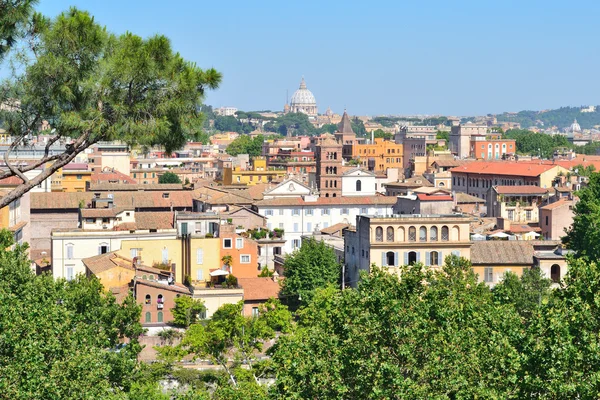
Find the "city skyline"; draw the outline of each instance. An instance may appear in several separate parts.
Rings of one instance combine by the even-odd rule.
[[[283,110],[287,93],[291,96],[298,87],[302,75],[316,99],[319,113],[324,113],[327,107],[340,114],[345,108],[353,115],[395,114],[450,115],[478,115],[530,109],[536,110],[599,103],[600,84],[584,73],[600,61],[600,57],[593,49],[595,30],[593,17],[600,8],[594,1],[580,1],[575,5],[536,1],[526,3],[510,2],[499,5],[465,1],[448,5],[433,0],[426,5],[392,3],[362,4],[304,2],[300,4],[267,2],[258,7],[242,2],[199,4],[184,2],[176,7],[164,2],[120,2],[109,0],[101,4],[84,0],[51,2],[42,0],[36,9],[49,16],[54,16],[72,5],[87,10],[110,31],[120,34],[129,31],[144,37],[159,33],[170,37],[174,49],[203,68],[214,67],[223,73],[223,83],[218,90],[208,92],[205,102],[215,107],[232,106],[242,110]]]

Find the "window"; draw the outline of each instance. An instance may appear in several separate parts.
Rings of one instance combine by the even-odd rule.
[[[491,267],[488,267],[484,268],[484,281],[487,283],[492,283],[493,281],[493,268]]]
[[[342,208],[341,213],[342,215],[346,215],[349,214],[349,209],[347,208]]]
[[[79,174],[77,175],[76,176],[77,181],[78,180],[82,180],[82,176],[83,175]]]
[[[163,321],[163,312],[161,311],[160,310],[157,314],[157,322],[162,323]]]
[[[395,253],[391,251],[388,251],[385,255],[386,265],[389,266],[395,266],[396,264],[396,260]]]
[[[295,249],[299,248],[300,246],[300,240],[298,239],[293,239],[292,242],[292,248]]]
[[[438,239],[438,228],[434,226],[430,230],[430,241],[437,241]]]
[[[529,221],[532,219],[532,211],[530,210],[526,210],[526,220]]]
[[[202,248],[198,248],[196,254],[197,257],[196,264],[202,265],[203,263],[203,250]]]
[[[392,227],[388,227],[386,230],[386,240],[389,242],[393,242],[394,240],[394,228]]]
[[[73,244],[67,244],[66,247],[67,259],[73,259]]]
[[[166,192],[162,194],[162,198],[167,199],[169,198],[169,193]]]
[[[239,249],[243,248],[243,238],[236,238],[236,249]]]
[[[162,253],[162,262],[163,264],[167,264],[169,263],[169,259],[168,248],[163,248]]]
[[[151,321],[151,314],[150,312],[146,312],[145,315],[145,321],[146,323],[150,323]]]
[[[441,240],[444,241],[449,241],[449,230],[447,226],[443,226],[441,230]]]
[[[100,243],[99,247],[98,254],[107,254],[105,253],[109,252],[109,247],[107,243]]]
[[[150,294],[146,294],[145,297],[145,303],[146,305],[150,305],[151,303],[151,296]]]
[[[422,242],[426,242],[427,240],[427,228],[423,226],[419,228],[419,241]]]
[[[164,304],[163,299],[163,295],[161,294],[160,293],[157,297],[157,304]]]
[[[560,266],[557,264],[555,264],[551,266],[551,280],[556,283],[560,281],[561,276]]]
[[[299,230],[299,225],[298,223],[294,223],[293,226],[294,232],[298,232]]]
[[[196,272],[196,279],[197,281],[201,281],[204,280],[203,275],[203,269],[199,268]]]
[[[366,208],[361,208],[361,211],[360,211],[362,215],[367,215],[368,213],[368,209]]]
[[[284,215],[284,209],[279,209],[279,215],[282,216]]]
[[[375,241],[378,242],[383,242],[383,228],[381,227],[377,227],[376,230],[376,234]]]
[[[138,257],[138,249],[136,248],[131,248],[130,251],[130,258],[134,259],[134,258]]]
[[[299,216],[300,214],[300,210],[298,209],[292,209],[292,216]]]
[[[412,252],[408,252],[407,257],[407,263],[408,265],[412,265],[418,262],[418,253],[414,251],[410,251]]]
[[[66,270],[66,279],[69,280],[69,281],[74,279],[74,267],[67,267]]]
[[[95,218],[87,218],[85,219],[86,223],[95,223]]]
[[[361,191],[362,187],[362,185],[361,180],[357,180],[356,183],[356,191],[359,192]]]
[[[547,215],[545,218],[545,225],[547,226],[549,223],[549,218]]]
[[[109,218],[102,218],[102,223],[109,223]]]
[[[412,242],[415,242],[416,240],[416,229],[414,226],[410,226],[412,227],[409,227],[408,240]]]
[[[305,215],[308,216],[312,216],[313,214],[313,209],[305,209]]]
[[[265,210],[265,216],[273,216],[273,211],[272,209],[269,209]]]
[[[228,238],[224,239],[223,240],[223,248],[227,249],[231,249],[232,247],[232,239]]]
[[[307,232],[310,232],[308,233],[312,232],[312,224],[313,223],[309,222],[307,224]]]
[[[508,210],[508,219],[512,221],[513,219],[514,221],[514,211],[512,210]]]
[[[252,307],[252,317],[258,317],[259,315],[259,308],[257,307]]]
[[[250,255],[245,254],[241,254],[243,255],[240,255],[240,263],[245,264],[249,264],[251,262],[251,258]]]
[[[330,209],[322,209],[321,211],[321,215],[330,215]]]
[[[439,253],[436,251],[432,251],[430,254],[430,260],[429,265],[438,265],[439,263]]]

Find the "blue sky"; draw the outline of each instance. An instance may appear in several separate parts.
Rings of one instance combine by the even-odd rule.
[[[600,10],[600,2],[582,0],[575,2],[526,0],[488,1],[434,1],[430,0],[410,1],[289,1],[97,0],[40,0],[38,10],[51,17],[73,5],[91,12],[99,22],[115,33],[130,31],[141,36],[161,33],[170,38],[174,48],[186,58],[204,68],[214,67],[223,73],[223,82],[219,90],[207,94],[206,103],[215,106],[234,106],[244,110],[282,109],[288,89],[290,97],[303,75],[317,100],[320,113],[330,106],[334,111],[365,115],[392,114],[438,114],[471,115],[600,103],[600,81],[598,77],[600,29],[597,20]]]

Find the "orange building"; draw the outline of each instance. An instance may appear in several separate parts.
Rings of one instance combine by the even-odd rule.
[[[219,233],[219,237],[221,241],[221,261],[223,261],[223,257],[231,256],[231,274],[239,278],[252,278],[257,277],[259,273],[258,266],[258,246],[257,242],[251,239],[243,237],[235,233],[235,229],[234,225],[222,225]]]
[[[403,145],[381,138],[375,138],[374,143],[364,144],[358,144],[353,146],[352,151],[352,159],[360,159],[360,163],[363,168],[368,168],[368,159],[375,159],[375,170],[384,171],[388,168],[403,168]]]
[[[516,153],[516,140],[512,139],[502,139],[500,134],[496,135],[480,136],[472,136],[470,144],[470,157],[479,160],[484,160],[503,159],[503,156],[507,154],[512,154]]]

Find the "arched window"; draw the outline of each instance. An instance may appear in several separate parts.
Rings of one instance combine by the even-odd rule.
[[[459,241],[460,239],[460,231],[458,226],[454,226],[452,229],[452,235],[451,240],[454,241]]]
[[[154,275],[150,274],[152,275],[149,275],[149,280],[154,280],[154,278],[155,280]]]
[[[159,311],[157,314],[157,322],[162,323],[163,321],[163,312]]]
[[[395,264],[395,253],[391,251],[388,251],[386,254],[386,258],[387,266],[394,266]]]
[[[161,294],[160,293],[157,297],[157,304],[163,304],[163,295]]]
[[[416,263],[417,261],[417,253],[413,251],[412,251],[408,253],[408,265],[412,265]]]
[[[426,242],[427,240],[427,228],[423,226],[419,228],[419,241],[422,242]]]
[[[361,180],[357,180],[356,183],[356,191],[361,191],[362,187],[362,185]]]
[[[398,241],[400,242],[404,242],[405,240],[405,229],[402,227],[401,226],[398,230]]]
[[[148,293],[145,297],[145,303],[146,305],[150,305],[151,303],[151,295],[149,294]]]
[[[328,186],[328,180],[325,180],[325,188],[328,188],[329,184]]]
[[[378,242],[383,242],[383,231],[382,227],[377,227],[376,230],[376,236],[375,241]]]
[[[439,253],[436,251],[432,251],[430,254],[430,265],[434,266],[439,264]]]
[[[145,322],[148,323],[152,322],[151,319],[151,314],[150,312],[146,312],[145,315]]]
[[[551,272],[550,270],[551,279],[553,282],[557,283],[560,281],[561,277],[560,266],[557,264],[555,264],[551,266]]]
[[[394,228],[392,227],[388,227],[386,230],[386,240],[389,242],[393,242],[394,240]]]
[[[441,230],[441,240],[444,241],[449,241],[449,230],[447,226],[443,226]]]
[[[143,280],[147,280],[147,275],[144,274],[142,277]]]
[[[409,227],[408,236],[408,241],[413,242],[417,241],[416,240],[416,229],[414,226],[410,226],[412,227]]]
[[[434,226],[430,228],[430,241],[438,241],[438,228],[435,226]]]

